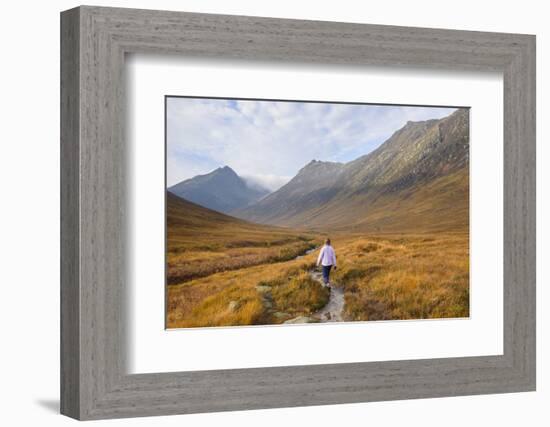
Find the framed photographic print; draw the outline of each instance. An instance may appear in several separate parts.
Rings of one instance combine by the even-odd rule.
[[[167,327],[172,328],[469,317],[469,108],[405,106],[248,99],[197,98],[166,96],[167,195],[166,199]]]
[[[62,226],[61,412],[76,419],[98,419],[535,390],[535,36],[83,6],[61,14]]]

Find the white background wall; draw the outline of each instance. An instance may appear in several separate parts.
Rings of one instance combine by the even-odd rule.
[[[1,279],[0,316],[2,329],[0,391],[2,406],[0,419],[3,425],[67,425],[73,421],[58,414],[59,350],[59,11],[77,6],[77,1],[47,1],[5,2],[2,7],[0,85],[0,184],[2,204],[0,210],[0,253]],[[542,143],[549,138],[548,126],[544,121],[550,114],[548,83],[550,72],[550,30],[545,2],[535,0],[486,2],[465,0],[451,2],[419,0],[364,2],[350,0],[324,1],[287,0],[267,1],[250,0],[120,1],[95,1],[99,5],[340,21],[537,34],[538,50],[538,226],[538,392],[526,393],[359,404],[108,421],[112,425],[166,425],[209,426],[342,425],[466,426],[481,423],[502,426],[547,426],[550,421],[550,371],[546,362],[550,340],[548,329],[548,288],[549,271],[544,265],[549,255],[549,226],[543,220],[549,217],[549,168],[543,169],[550,161],[548,145]]]

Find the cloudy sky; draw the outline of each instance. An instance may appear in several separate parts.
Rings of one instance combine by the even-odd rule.
[[[361,105],[322,103],[206,99],[169,97],[167,101],[167,182],[169,186],[199,174],[204,174],[224,165],[230,166],[243,178],[274,190],[283,185],[297,173],[299,169],[312,160],[348,162],[375,149],[409,120],[415,121],[443,117],[453,113],[454,108]]]

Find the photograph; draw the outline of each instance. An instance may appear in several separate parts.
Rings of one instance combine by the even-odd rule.
[[[470,318],[470,107],[452,106],[232,98],[165,95],[165,273],[166,329],[433,319]]]
[[[7,33],[13,36],[18,65],[5,67],[9,110],[14,113],[8,124],[7,160],[6,188],[18,197],[6,204],[9,255],[7,283],[19,284],[29,266],[42,274],[31,298],[21,299],[20,286],[7,286],[19,293],[6,297],[6,333],[15,342],[8,354],[8,419],[47,427],[77,420],[107,420],[133,426],[146,416],[169,424],[172,416],[203,426],[266,424],[313,424],[323,427],[367,418],[370,423],[430,427],[449,419],[462,426],[477,416],[500,426],[533,425],[546,418],[548,401],[550,370],[541,370],[540,324],[544,324],[544,270],[544,238],[539,183],[545,182],[539,125],[548,109],[540,111],[540,77],[550,75],[540,42],[550,39],[550,30],[541,5],[500,5],[498,10],[475,1],[453,8],[407,2],[351,2],[316,8],[305,2],[248,3],[203,0],[170,7],[144,1],[137,10],[119,2],[103,6],[61,5],[56,12],[48,2],[8,7]],[[41,332],[23,340],[21,330],[34,331],[39,318]],[[40,63],[40,78],[31,79],[22,70],[35,70]],[[33,31],[20,31],[20,15]],[[38,363],[27,363],[37,349],[41,351]],[[25,404],[11,404],[15,392]]]

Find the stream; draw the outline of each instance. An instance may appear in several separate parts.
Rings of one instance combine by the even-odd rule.
[[[308,323],[314,319],[322,323],[343,321],[343,312],[345,301],[343,288],[332,282],[331,283],[330,295],[329,300],[325,306],[313,314],[309,317],[300,317],[286,321],[285,323]],[[325,286],[321,272],[314,269],[309,271],[309,274],[312,279],[318,282],[320,286],[324,287]],[[320,248],[316,247],[308,250],[303,254],[296,257],[296,259],[300,259]]]
[[[343,321],[343,316],[342,316],[345,303],[344,293],[343,288],[331,282],[330,296],[327,304],[313,315],[314,318],[318,318],[321,323],[330,322],[336,322]],[[322,273],[318,271],[312,270],[310,273],[311,278],[319,282],[320,286],[325,286],[323,282]]]

